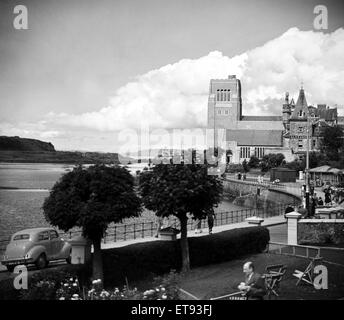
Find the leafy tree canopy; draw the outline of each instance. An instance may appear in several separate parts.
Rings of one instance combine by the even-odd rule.
[[[127,169],[118,166],[110,167],[103,165],[97,165],[86,168],[80,166],[76,167],[71,171],[65,174],[53,187],[48,198],[47,197],[43,205],[44,214],[47,221],[65,231],[67,231],[74,227],[81,227],[85,236],[91,239],[98,239],[102,237],[108,225],[112,222],[116,223],[121,222],[123,218],[139,216],[141,212],[141,205],[139,197],[134,193],[134,179]]]
[[[140,191],[146,208],[156,212],[158,216],[166,217],[172,214],[176,216],[180,219],[186,217],[186,213],[190,213],[195,217],[205,217],[206,213],[213,212],[213,207],[217,205],[221,200],[222,189],[222,184],[217,176],[207,175],[207,165],[180,165],[176,164],[166,165],[163,164],[154,166],[152,170],[144,172],[140,175]]]

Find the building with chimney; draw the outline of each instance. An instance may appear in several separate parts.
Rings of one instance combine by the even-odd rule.
[[[295,105],[294,99],[289,100],[289,94],[286,92],[285,101],[281,109],[282,116],[246,116],[242,114],[242,89],[240,80],[235,75],[231,75],[226,79],[213,79],[210,81],[208,105],[208,122],[207,127],[210,129],[225,129],[226,148],[231,150],[232,154],[229,161],[235,163],[241,163],[244,159],[248,160],[253,155],[261,159],[265,154],[280,153],[284,154],[286,161],[291,161],[304,155],[307,149],[307,132],[309,132],[309,151],[318,151],[320,146],[321,136],[322,131],[326,126],[338,124],[341,120],[344,126],[344,119],[337,116],[337,108],[330,108],[320,103],[317,107],[312,106],[308,106],[304,90],[302,86],[296,103]],[[309,120],[306,119],[309,113]]]

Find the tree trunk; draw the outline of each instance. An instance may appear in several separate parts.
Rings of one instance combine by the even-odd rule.
[[[187,235],[187,216],[185,215],[184,217],[180,218],[181,230],[181,241],[182,261],[182,270],[183,272],[191,270],[190,269],[189,249]]]
[[[102,282],[103,285],[104,276],[103,278],[103,267],[101,251],[101,238],[98,239],[94,240],[93,241],[93,245],[94,249],[93,256],[93,280],[100,279]]]

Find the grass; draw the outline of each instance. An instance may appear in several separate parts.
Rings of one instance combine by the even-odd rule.
[[[259,273],[263,273],[267,265],[278,264],[284,264],[288,267],[286,274],[280,285],[280,300],[329,300],[338,299],[344,297],[344,266],[335,265],[324,263],[328,270],[328,290],[318,290],[311,286],[303,282],[296,286],[297,279],[292,275],[295,269],[304,270],[308,264],[309,260],[302,258],[263,253],[263,254],[250,255],[229,262],[197,268],[184,275],[181,281],[181,287],[192,294],[201,299],[208,299],[236,292],[238,284],[243,281],[242,265],[247,261],[253,261]]]

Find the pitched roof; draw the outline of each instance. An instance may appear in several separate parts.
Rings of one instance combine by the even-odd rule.
[[[236,141],[239,146],[276,146],[280,147],[283,145],[282,138],[282,130],[226,130],[226,141]]]
[[[301,88],[299,94],[298,99],[292,114],[291,117],[291,119],[298,119],[307,118],[308,111],[308,107],[305,95],[304,90],[305,89]],[[302,111],[302,115],[300,118],[299,114],[301,110]]]
[[[331,166],[326,165],[310,169],[309,172],[322,173],[328,173],[339,174],[343,174],[343,171],[339,169],[330,167]]]

